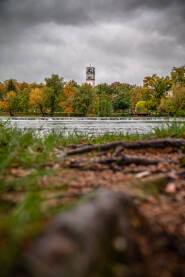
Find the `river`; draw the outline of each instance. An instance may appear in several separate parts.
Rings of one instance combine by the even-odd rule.
[[[185,124],[185,118],[180,118],[176,119],[172,118],[144,118],[140,117],[134,118],[104,118],[94,117],[90,118],[84,117],[77,118],[45,117],[34,118],[32,117],[17,117],[11,118],[5,117],[1,117],[1,120],[5,121],[9,121],[11,125],[19,129],[35,130],[42,133],[48,133],[53,130],[57,132],[62,132],[67,135],[73,133],[92,135],[101,135],[107,133],[127,134],[132,134],[137,133],[142,134],[151,132],[154,128],[166,126],[175,122]]]

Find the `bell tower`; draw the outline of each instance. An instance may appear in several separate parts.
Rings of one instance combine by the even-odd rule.
[[[95,86],[95,67],[94,67],[90,65],[90,66],[86,68],[86,83],[91,84],[93,86]]]

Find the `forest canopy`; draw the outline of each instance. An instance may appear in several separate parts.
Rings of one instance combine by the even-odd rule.
[[[171,72],[170,76],[160,77],[156,74],[144,78],[142,87],[125,83],[115,82],[111,84],[104,83],[99,84],[94,87],[86,83],[79,85],[73,80],[65,82],[64,78],[56,74],[46,78],[44,83],[35,83],[19,82],[13,78],[0,83],[0,110],[1,114],[9,114],[10,116],[21,115],[33,115],[52,116],[56,115],[71,116],[106,116],[127,115],[135,113],[140,114],[152,114],[176,116],[185,116],[185,66],[180,67],[174,67]]]

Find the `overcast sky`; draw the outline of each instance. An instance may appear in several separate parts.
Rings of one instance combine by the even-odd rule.
[[[56,73],[68,80],[73,79],[80,83],[85,82],[85,67],[91,64],[96,67],[96,83],[118,81],[138,84],[142,82],[144,76],[156,73],[160,75],[166,75],[170,73],[172,66],[185,65],[185,0],[62,0],[0,0],[0,81],[12,78],[20,81],[43,82],[44,78]]]

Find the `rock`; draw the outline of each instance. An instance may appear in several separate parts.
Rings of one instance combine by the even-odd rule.
[[[175,183],[169,183],[166,188],[165,191],[167,194],[174,195],[176,192],[176,187]]]

